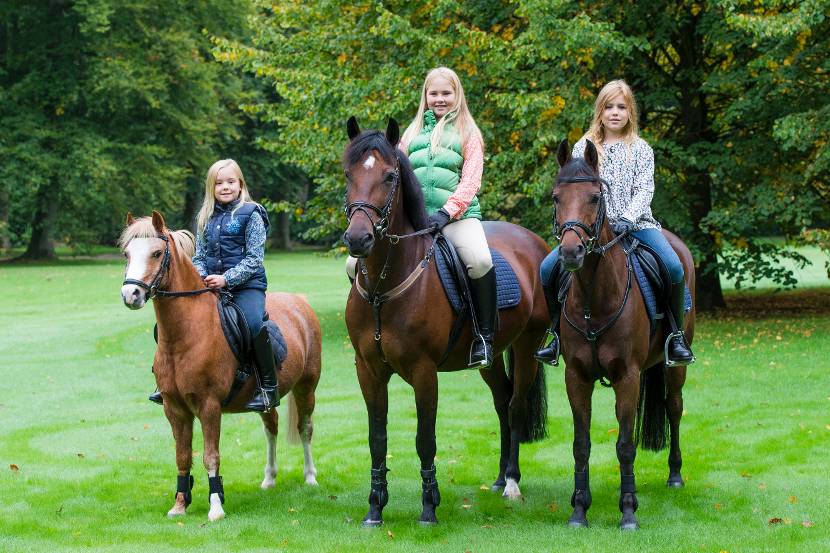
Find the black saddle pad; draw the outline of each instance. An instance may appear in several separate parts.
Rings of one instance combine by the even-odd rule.
[[[500,310],[514,307],[520,303],[521,297],[521,291],[518,279],[511,265],[500,252],[491,248],[490,250],[496,272],[498,308]],[[436,248],[435,253],[436,266],[447,297],[455,312],[459,314],[463,305],[462,297],[458,289],[450,262],[439,248]],[[466,275],[466,268],[462,267],[459,272]]]
[[[243,314],[238,305],[234,303],[230,294],[222,294],[217,303],[221,325],[226,339],[231,350],[239,363],[241,368],[250,368],[254,362],[252,352],[252,338]],[[284,338],[278,326],[272,320],[266,320],[264,326],[268,332],[277,367],[279,368],[287,355],[287,346]]]

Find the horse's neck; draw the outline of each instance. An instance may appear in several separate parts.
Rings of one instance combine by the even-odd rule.
[[[592,254],[586,257],[583,268],[573,275],[580,281],[571,286],[577,304],[583,308],[590,296],[590,303],[589,307],[592,317],[600,317],[614,314],[619,309],[624,297],[628,281],[626,256],[619,243],[602,255]],[[602,228],[598,242],[600,246],[614,239],[614,235],[606,223]]]
[[[423,258],[426,252],[426,241],[420,237],[403,239],[393,246],[386,237],[375,244],[370,255],[364,260],[369,284],[372,288],[379,284],[381,273],[385,270],[386,276],[377,288],[377,292],[383,292],[393,288],[405,280],[415,267]],[[391,220],[388,234],[403,235],[415,232],[402,209],[397,209]],[[360,284],[366,285],[365,281]]]
[[[216,310],[216,301],[213,293],[205,293],[194,296],[178,298],[166,298],[158,296],[154,298],[153,304],[159,329],[159,344],[170,342],[182,347],[206,339],[203,332],[194,332],[195,325],[200,325],[210,320],[211,309]],[[181,259],[171,260],[169,272],[163,288],[168,291],[180,292],[203,289],[205,285],[194,266],[188,261]]]

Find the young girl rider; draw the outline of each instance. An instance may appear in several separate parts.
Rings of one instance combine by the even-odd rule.
[[[224,159],[213,164],[208,171],[205,182],[205,198],[197,218],[196,251],[192,261],[207,287],[217,290],[224,288],[232,293],[234,301],[242,310],[253,341],[253,347],[259,374],[261,387],[246,406],[248,410],[264,412],[279,404],[278,399],[274,357],[267,329],[263,327],[267,281],[263,264],[265,239],[269,224],[267,213],[263,207],[252,200],[241,169],[233,159]]]
[[[443,232],[444,236],[455,246],[471,280],[471,289],[481,336],[474,339],[470,357],[470,368],[488,368],[493,360],[492,343],[497,314],[496,277],[489,249],[481,221],[481,208],[476,195],[481,186],[484,156],[483,138],[467,106],[463,88],[457,74],[449,68],[439,66],[428,73],[424,82],[418,112],[404,133],[398,146],[407,155],[423,191],[430,224]],[[355,260],[350,259],[346,267],[351,279],[355,274]]]
[[[661,227],[652,214],[650,205],[654,190],[654,158],[652,148],[638,135],[637,108],[631,88],[622,79],[608,82],[600,91],[595,102],[593,119],[589,130],[573,147],[572,156],[583,158],[587,140],[591,140],[597,148],[600,164],[600,176],[607,184],[605,191],[607,217],[616,233],[628,232],[655,251],[666,265],[671,277],[670,309],[679,329],[683,330],[685,299],[684,269],[678,257],[661,231]],[[557,298],[558,247],[542,262],[541,273],[544,290],[553,324],[551,343],[537,352],[537,360],[554,365],[558,364],[558,337],[555,331],[559,321],[561,306]],[[667,363],[686,365],[693,363],[695,359],[683,335],[675,335],[669,343]]]

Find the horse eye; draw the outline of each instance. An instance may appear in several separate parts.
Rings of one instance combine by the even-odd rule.
[[[345,177],[347,180],[351,180],[351,173],[349,171],[345,171],[344,173]]]
[[[560,201],[558,196],[553,196],[553,202],[556,204],[560,203],[558,202]]]
[[[591,204],[596,204],[599,202],[600,196],[598,195],[593,195],[590,200]]]
[[[391,183],[394,182],[395,176],[395,174],[393,173],[388,173],[390,174],[386,175],[385,180],[387,183]]]
[[[153,258],[157,258],[161,257],[162,253],[162,251],[160,250],[158,250],[153,253]]]

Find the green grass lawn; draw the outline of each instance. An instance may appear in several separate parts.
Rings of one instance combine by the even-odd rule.
[[[228,518],[217,523],[207,523],[207,477],[196,452],[194,500],[185,519],[169,520],[164,516],[172,504],[176,473],[172,434],[160,408],[144,399],[155,387],[151,373],[153,309],[131,312],[122,305],[119,292],[124,266],[118,261],[73,261],[42,265],[0,266],[0,422],[0,551],[338,551],[615,551],[727,552],[830,550],[830,479],[826,476],[830,448],[830,327],[829,290],[813,292],[807,310],[701,318],[695,348],[699,362],[689,369],[682,432],[685,489],[666,489],[667,453],[637,452],[640,532],[623,534],[618,530],[616,436],[612,391],[597,387],[594,397],[591,476],[593,499],[587,531],[566,528],[572,484],[571,419],[560,368],[548,368],[550,439],[521,448],[524,501],[508,503],[485,489],[497,475],[497,423],[487,388],[474,371],[441,375],[438,423],[438,477],[442,494],[438,527],[422,528],[415,522],[420,512],[420,478],[414,444],[416,424],[413,391],[399,379],[392,379],[389,434],[390,499],[383,529],[369,530],[359,527],[367,505],[369,470],[366,416],[342,316],[348,285],[343,276],[343,260],[302,253],[267,256],[271,289],[305,293],[324,327],[324,361],[315,414],[314,452],[320,486],[313,489],[302,484],[302,450],[279,437],[277,488],[260,490],[265,446],[258,415],[232,415],[224,418],[221,449]],[[791,293],[772,296],[756,293],[737,297],[749,305],[791,297]],[[202,451],[198,431],[194,451]]]

